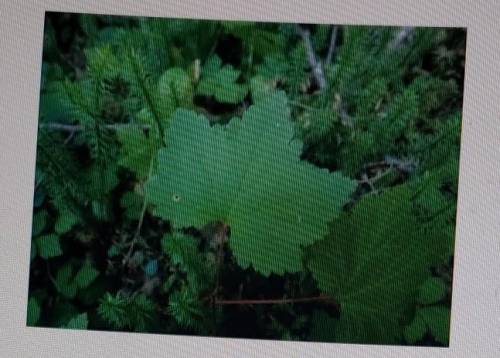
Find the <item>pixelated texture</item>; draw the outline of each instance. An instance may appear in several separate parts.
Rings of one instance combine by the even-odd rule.
[[[328,222],[338,214],[355,187],[355,182],[337,173],[330,173],[300,160],[301,143],[293,138],[293,128],[290,122],[286,96],[282,93],[276,93],[265,101],[249,108],[241,119],[233,118],[227,126],[211,126],[205,118],[190,111],[180,110],[174,116],[171,127],[166,134],[170,140],[170,144],[158,153],[158,172],[146,185],[147,198],[154,206],[154,214],[170,219],[175,227],[200,227],[211,222],[222,221],[231,227],[230,245],[240,265],[246,267],[250,265],[264,274],[301,271],[301,249],[326,235]]]
[[[412,191],[404,185],[389,189],[381,195],[365,197],[349,213],[345,213],[331,224],[329,236],[313,245],[308,252],[307,265],[321,289],[335,297],[341,308],[340,318],[336,327],[336,341],[356,343],[364,342],[395,343],[400,337],[400,320],[414,302],[415,289],[430,275],[430,268],[441,261],[447,249],[448,244],[437,235],[422,235],[422,229],[413,211],[412,204]]]

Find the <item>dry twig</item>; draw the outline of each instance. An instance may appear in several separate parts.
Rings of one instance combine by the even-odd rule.
[[[296,26],[298,33],[301,37],[304,43],[309,65],[311,66],[312,74],[320,90],[323,90],[327,85],[326,79],[324,74],[323,67],[321,63],[317,58],[313,48],[309,30],[305,29],[299,25]]]

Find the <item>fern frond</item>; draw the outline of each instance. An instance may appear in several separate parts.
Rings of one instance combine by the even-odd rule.
[[[143,98],[146,106],[152,115],[161,138],[164,139],[164,128],[161,115],[155,94],[155,91],[149,75],[141,60],[141,56],[138,52],[131,48],[129,48],[127,52],[127,72],[129,81],[133,84],[136,90],[136,94]]]
[[[180,290],[172,293],[169,298],[168,310],[180,326],[198,331],[203,330],[203,323],[207,316],[195,292],[194,292],[186,286]]]
[[[38,141],[37,166],[40,168],[42,179],[41,183],[45,191],[54,205],[60,213],[68,212],[79,218],[88,219],[84,209],[87,197],[85,188],[86,186],[79,174],[80,169],[71,156],[68,150],[61,146],[59,138],[50,133],[44,132],[40,132]]]
[[[126,306],[127,308],[127,300],[123,297],[119,295],[114,296],[107,292],[101,300],[97,311],[100,316],[107,322],[115,328],[121,329],[127,327],[129,320],[127,317]]]
[[[183,272],[186,273],[188,283],[195,292],[201,292],[211,288],[215,277],[214,267],[209,264],[204,256],[198,250],[196,241],[193,237],[181,234],[182,233],[166,234],[162,241],[162,246],[164,251],[169,257],[173,265],[178,265]]]
[[[100,302],[98,309],[98,314],[113,327],[119,329],[130,329],[136,331],[145,331],[149,323],[152,319],[155,310],[155,306],[153,302],[143,294],[134,294],[130,296],[125,296],[124,294],[118,293],[114,296],[109,293],[106,293]]]

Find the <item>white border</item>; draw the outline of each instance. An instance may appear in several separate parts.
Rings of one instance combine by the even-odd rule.
[[[0,254],[0,357],[135,357],[208,356],[327,357],[500,357],[498,322],[498,280],[500,216],[500,145],[499,134],[500,2],[493,0],[484,1],[344,0],[327,1],[317,0],[241,0],[232,2],[221,0],[184,0],[177,3],[171,0],[81,1],[32,0],[4,2],[0,5]],[[468,28],[458,211],[450,348],[426,348],[270,341],[68,330],[25,327],[26,314],[34,172],[44,10],[171,17],[254,20],[377,25],[456,26]]]

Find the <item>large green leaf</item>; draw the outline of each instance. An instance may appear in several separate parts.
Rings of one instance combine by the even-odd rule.
[[[171,126],[166,134],[169,139],[167,147],[159,151],[157,174],[145,185],[148,201],[154,205],[156,214],[171,221],[175,227],[201,226],[211,222],[222,221],[231,227],[230,245],[240,265],[244,267],[251,265],[263,274],[301,271],[302,248],[324,237],[328,230],[327,223],[337,215],[355,186],[354,182],[338,173],[331,173],[300,160],[301,143],[292,140],[293,132],[286,96],[282,92],[277,92],[247,110],[242,119],[233,118],[227,126],[216,125],[211,127],[207,119],[191,111],[179,110],[174,114]]]
[[[431,235],[424,235],[413,212],[412,191],[406,186],[400,186],[386,191],[383,195],[365,197],[348,213],[344,214],[332,223],[330,234],[327,238],[313,245],[308,252],[307,264],[321,289],[335,297],[341,308],[337,340],[345,342],[382,343],[391,343],[400,338],[402,332],[400,320],[405,312],[414,304],[417,290],[429,275],[431,266],[440,261],[448,243],[439,236]]]
[[[32,235],[33,237],[37,236],[41,234],[45,228],[47,224],[49,216],[47,211],[45,210],[44,210],[36,212],[33,216],[32,227]]]

